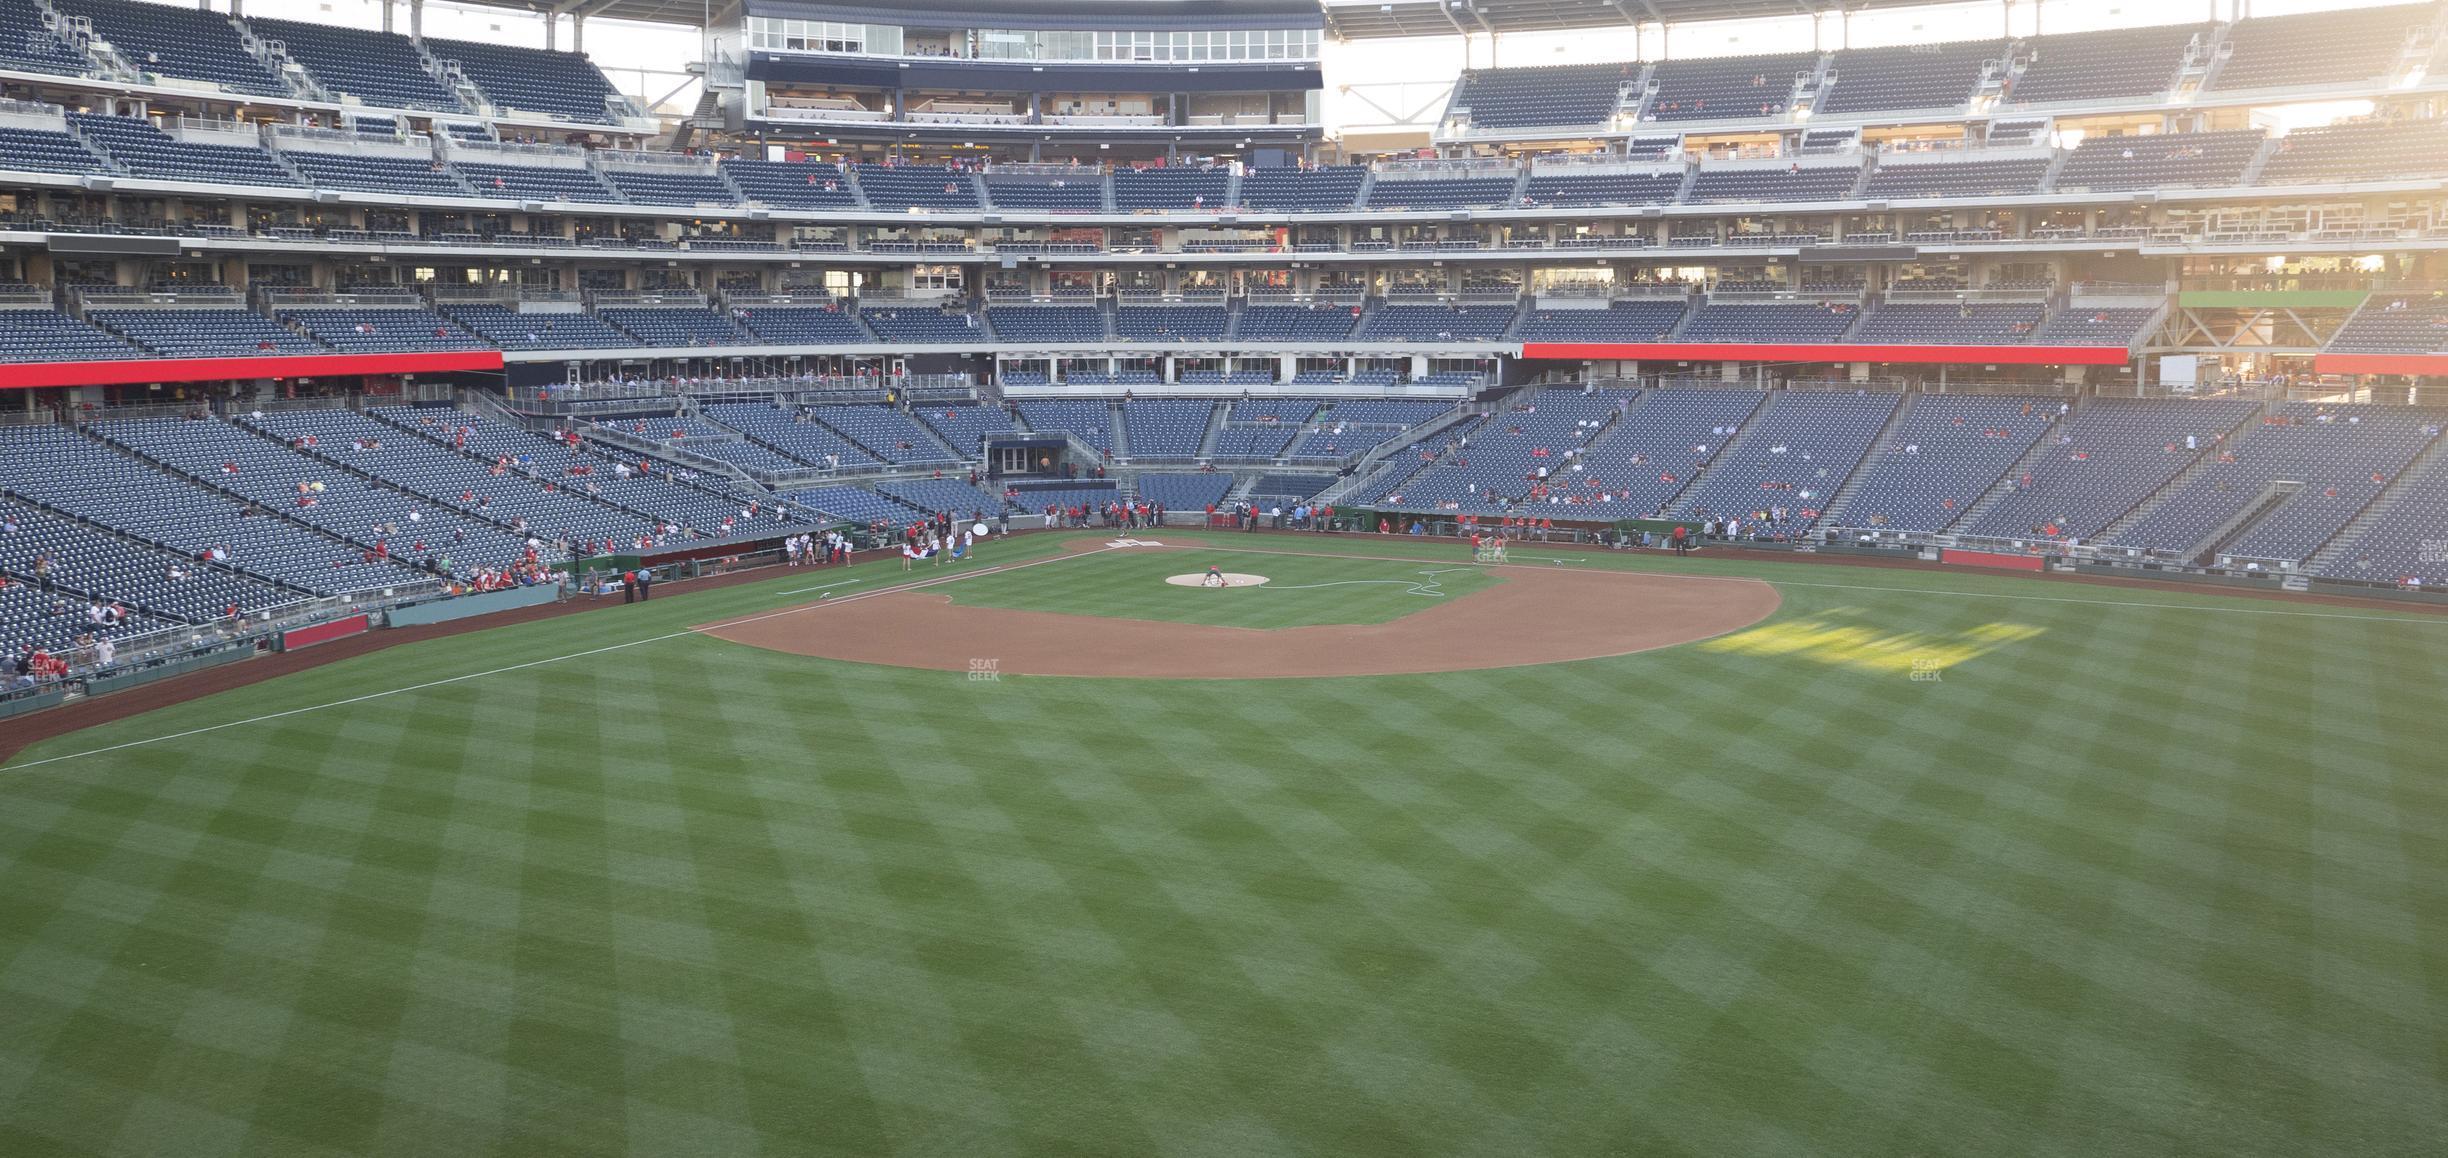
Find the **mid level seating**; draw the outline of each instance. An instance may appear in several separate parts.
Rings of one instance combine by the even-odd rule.
[[[2394,180],[2448,173],[2448,118],[2401,121],[2369,121],[2300,130],[2278,140],[2255,181],[2267,185]]]
[[[1260,168],[1247,170],[1243,175],[1240,200],[1248,208],[1290,212],[1327,212],[1351,209],[1368,170],[1359,166],[1328,166],[1312,169],[1290,168]]]
[[[859,326],[854,311],[820,306],[759,306],[742,308],[737,315],[738,323],[765,342],[783,345],[839,345],[864,344],[875,340]]]
[[[848,469],[871,468],[880,465],[879,459],[815,420],[807,411],[764,403],[724,403],[705,406],[702,413],[708,418],[807,465]]]
[[[683,206],[732,206],[740,199],[715,171],[688,169],[657,169],[605,167],[600,175],[627,200],[636,204]]]
[[[1825,343],[1842,341],[1860,314],[1853,306],[1788,303],[1744,305],[1711,304],[1698,308],[1677,340],[1695,343]]]
[[[2168,187],[2213,187],[2237,184],[2264,141],[2262,131],[2250,130],[2086,138],[2065,162],[2054,187],[2065,192],[2129,190]]]
[[[969,174],[939,167],[862,165],[853,166],[857,183],[874,209],[898,213],[910,208],[973,209],[979,206],[977,184]]]
[[[1089,343],[1102,341],[1107,337],[1104,315],[1098,308],[1085,306],[989,306],[986,313],[997,337],[1010,342]]]
[[[581,167],[557,167],[509,165],[461,160],[452,166],[478,196],[518,200],[572,201],[618,203],[621,197],[591,170]]]
[[[241,357],[277,354],[308,354],[324,352],[324,347],[247,308],[232,306],[228,308],[176,308],[92,310],[87,318],[162,356],[180,358]]]
[[[191,144],[168,136],[146,120],[71,113],[68,122],[87,139],[100,146],[133,175],[160,179],[265,186],[294,186],[299,183],[272,155],[257,146]]]
[[[2027,63],[2006,96],[2009,104],[2113,100],[2146,98],[2170,91],[2189,44],[2210,30],[2205,24],[2120,29],[2040,37],[2026,42]]]
[[[1016,210],[1093,212],[1104,207],[1103,181],[1093,178],[1077,180],[990,175],[984,181],[988,198],[995,207]]]
[[[635,337],[643,345],[657,347],[708,347],[752,344],[754,340],[723,314],[709,308],[688,306],[684,307],[605,307],[596,311],[602,320]]]
[[[535,349],[547,350],[615,348],[637,345],[635,339],[590,314],[574,312],[524,312],[502,305],[466,305],[447,308],[451,320],[504,350]]]
[[[1227,170],[1208,168],[1119,169],[1112,176],[1114,206],[1119,210],[1184,210],[1222,207],[1226,199],[1230,175]]]
[[[1680,168],[1666,171],[1567,175],[1535,175],[1529,178],[1523,194],[1528,203],[1543,206],[1599,206],[1668,204],[1674,201],[1686,177]]]
[[[506,111],[519,110],[582,123],[609,123],[608,103],[622,103],[614,86],[585,56],[578,54],[427,37],[424,42],[428,53],[446,66],[454,63],[496,106]]]
[[[2141,336],[2141,330],[2158,313],[2158,309],[2138,307],[2117,307],[2113,308],[2077,308],[2065,310],[2047,320],[2030,340],[2039,345],[2130,346]]]
[[[1328,342],[1342,340],[1349,336],[1357,319],[1357,307],[1327,303],[1311,305],[1249,305],[1242,310],[1236,333],[1239,339],[1263,342]]]
[[[468,349],[483,348],[487,343],[450,325],[444,318],[421,308],[313,308],[283,311],[280,317],[337,351],[345,353]]]
[[[1231,474],[1205,473],[1150,473],[1140,475],[1134,482],[1135,497],[1140,501],[1163,505],[1169,512],[1202,513],[1208,505],[1221,505],[1231,490],[1234,480]]]
[[[1391,180],[1381,177],[1369,188],[1368,203],[1369,208],[1428,210],[1504,206],[1512,201],[1517,179],[1508,175],[1502,177],[1434,178]]]
[[[845,209],[858,207],[858,198],[840,167],[823,162],[777,162],[735,159],[722,162],[722,170],[748,199],[779,208],[802,209]]]
[[[291,150],[280,153],[310,183],[320,188],[411,195],[466,197],[472,192],[449,169],[434,162],[397,157]]]
[[[1224,338],[1230,318],[1224,308],[1213,306],[1121,306],[1116,309],[1115,328],[1117,335],[1125,339],[1155,341],[1204,341]]]
[[[2448,296],[2385,295],[2372,297],[2331,339],[2327,349],[2332,352],[2422,354],[2448,352]]]
[[[1883,305],[1871,311],[1854,338],[1861,343],[1915,345],[2004,345],[2028,343],[2039,326],[2045,307],[2036,303],[2002,303],[1958,305],[1909,303]]]
[[[984,343],[987,334],[978,324],[976,315],[966,311],[917,306],[861,308],[859,319],[880,338],[888,342],[926,343]]]
[[[1517,311],[1512,307],[1399,305],[1380,306],[1366,317],[1360,337],[1369,341],[1495,341],[1503,339],[1513,322]]]
[[[0,309],[0,346],[7,360],[26,362],[56,362],[123,359],[143,357],[144,353],[90,324],[49,309]]]
[[[110,166],[76,138],[64,132],[19,128],[0,128],[0,165],[10,169],[45,173],[98,174],[111,172]]]
[[[922,512],[950,514],[964,521],[972,517],[994,518],[1010,509],[1001,497],[957,479],[911,479],[879,483],[876,488],[886,496]]]
[[[407,36],[305,22],[249,17],[248,24],[258,37],[283,43],[289,58],[300,65],[326,89],[360,98],[365,104],[384,107],[465,112],[462,102],[427,72],[413,41]]]
[[[1523,342],[1658,342],[1668,340],[1686,312],[1682,300],[1637,300],[1614,303],[1604,309],[1562,309],[1534,311],[1523,325],[1519,336]]]
[[[2047,157],[2038,157],[1957,163],[1883,164],[1868,177],[1861,196],[1868,199],[1884,199],[2028,195],[2036,193],[2052,161]]]
[[[1621,90],[1639,77],[1642,67],[1636,64],[1604,63],[1519,68],[1466,69],[1459,79],[1449,107],[1456,112],[1468,110],[1474,128],[1504,128],[1534,126],[1604,126],[1611,120],[1620,102]]]
[[[1712,203],[1780,201],[1828,201],[1848,199],[1862,174],[1858,164],[1830,165],[1795,165],[1784,168],[1751,168],[1716,170],[1703,167],[1685,200],[1689,203]]]
[[[246,50],[228,16],[211,11],[126,0],[56,0],[54,7],[64,16],[86,18],[100,38],[108,41],[126,61],[145,72],[192,81],[208,82],[237,95],[289,97],[289,89]]]

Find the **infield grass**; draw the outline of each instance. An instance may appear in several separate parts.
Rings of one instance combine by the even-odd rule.
[[[1244,628],[1272,628],[1385,622],[1482,590],[1502,580],[1491,571],[1458,559],[1432,563],[1347,557],[1318,557],[1283,553],[1253,554],[1222,547],[1210,550],[1150,552],[1119,551],[942,588],[955,602],[1014,610],[1047,611]],[[1269,581],[1262,586],[1216,589],[1168,585],[1167,576],[1203,573],[1211,563],[1227,572],[1263,574]]]
[[[1772,620],[1709,643],[1573,664],[1412,677],[1207,683],[1026,679],[830,663],[674,632],[803,603],[814,582],[895,583],[897,566],[812,573],[397,648],[41,744],[0,773],[0,1154],[327,1155],[2439,1155],[2448,1122],[2448,619],[1961,574],[1572,554],[1576,565],[1769,578],[1785,598]],[[1218,535],[1215,549],[1441,557],[1452,545]],[[950,585],[961,599],[1039,600],[1077,559]],[[1051,557],[1042,538],[992,546],[986,564]],[[1235,553],[1228,568],[1282,576],[1305,561]],[[1071,572],[1086,599],[1117,558]]]

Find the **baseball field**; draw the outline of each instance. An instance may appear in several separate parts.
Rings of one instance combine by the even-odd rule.
[[[2448,616],[1987,574],[1525,549],[1487,569],[1450,542],[1162,532],[1155,547],[1052,534],[986,545],[974,561],[904,573],[899,560],[806,571],[395,647],[34,744],[0,768],[0,1155],[2439,1155],[2448,1119]],[[1265,581],[1205,587],[1207,571]]]

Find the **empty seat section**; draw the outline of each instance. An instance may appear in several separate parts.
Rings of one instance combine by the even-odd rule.
[[[452,164],[469,187],[479,196],[517,200],[561,200],[618,204],[622,198],[587,168],[512,165],[458,160]]]
[[[632,347],[637,344],[633,338],[592,315],[578,312],[527,312],[503,305],[463,305],[446,307],[445,312],[454,323],[481,336],[488,343],[506,350],[527,349],[561,350]]]
[[[1019,210],[1092,212],[1104,207],[1103,181],[1096,178],[1056,178],[998,174],[990,172],[984,179],[987,197],[995,207]]]
[[[2008,45],[1994,40],[1909,45],[1841,50],[1831,59],[1828,70],[1833,79],[1823,89],[1813,113],[1820,116],[1883,111],[1959,109],[1970,100],[1990,66],[2002,66]]]
[[[1340,341],[1350,336],[1360,311],[1358,306],[1322,303],[1314,305],[1252,305],[1243,307],[1235,334],[1240,339],[1252,341],[1321,342]]]
[[[1102,401],[1057,399],[1019,401],[1016,406],[1020,418],[1032,431],[1071,434],[1093,449],[1110,453],[1113,446],[1113,416],[1109,405]]]
[[[1924,197],[1974,197],[2028,195],[2037,193],[2052,161],[2046,156],[1986,161],[1930,163],[1881,163],[1865,182],[1861,196],[1870,199],[1894,199]]]
[[[2051,398],[1920,395],[1911,400],[1893,432],[1873,450],[1862,470],[1864,478],[1844,505],[1828,513],[1828,523],[1864,530],[1936,532],[1956,523],[2057,420],[2059,401]]]
[[[1643,343],[1668,341],[1685,314],[1685,304],[1682,300],[1618,301],[1600,309],[1560,309],[1532,311],[1518,335],[1523,342],[1594,342]]]
[[[478,43],[428,37],[423,41],[429,55],[446,66],[455,62],[464,76],[475,84],[496,107],[506,112],[520,111],[585,123],[611,123],[608,106],[622,104],[618,91],[585,56],[573,53]]]
[[[2034,344],[2072,346],[2112,346],[2129,347],[2142,336],[2141,331],[2159,312],[2157,308],[2141,307],[2079,308],[2066,309],[2045,321],[2031,339]]]
[[[2363,83],[2378,77],[2396,63],[2411,37],[2437,19],[2437,5],[2418,4],[2268,17],[2240,21],[2229,28],[2226,40],[2228,55],[2211,76],[2207,89],[2215,91]]]
[[[1091,306],[989,306],[985,312],[997,337],[1008,342],[1037,343],[1041,342],[1090,343],[1106,340],[1106,326],[1103,311]]]
[[[415,308],[357,308],[331,307],[284,310],[278,316],[331,348],[344,353],[474,349],[487,347],[488,343],[451,325],[447,320],[427,310]]]
[[[34,172],[80,174],[112,172],[110,166],[75,137],[65,132],[0,126],[0,168]]]
[[[1224,207],[1230,176],[1229,171],[1218,168],[1168,168],[1120,169],[1112,174],[1113,199],[1116,209],[1122,211],[1212,209]]]
[[[68,122],[91,142],[98,144],[134,176],[162,179],[264,186],[296,186],[298,181],[261,147],[190,143],[170,137],[146,120],[70,113]]]
[[[321,188],[410,195],[465,197],[471,192],[456,176],[438,162],[402,157],[285,149],[279,154],[301,173],[310,184]]]
[[[913,408],[913,412],[957,452],[965,456],[981,455],[983,441],[988,438],[1013,433],[1013,427],[1009,413],[1001,408],[969,403],[931,403]]]
[[[54,7],[62,16],[87,18],[98,37],[109,42],[129,64],[147,73],[215,84],[230,92],[247,95],[289,97],[288,88],[246,49],[228,16],[207,10],[125,0],[55,0]]]
[[[0,309],[0,353],[1,360],[26,362],[59,362],[126,359],[144,357],[146,353],[86,322],[49,309],[9,309]]]
[[[228,308],[166,308],[100,309],[88,311],[87,318],[162,356],[184,358],[245,357],[279,354],[309,354],[326,352],[323,346],[253,311],[235,305]]]
[[[1685,179],[1684,171],[1677,169],[1672,171],[1552,175],[1533,175],[1528,180],[1523,194],[1527,203],[1542,206],[1597,206],[1666,204],[1674,202]]]
[[[1813,525],[1828,501],[1857,468],[1901,401],[1901,395],[1794,392],[1780,393],[1744,427],[1741,438],[1717,457],[1704,476],[1678,499],[1677,514],[1687,517],[1731,517],[1784,534],[1799,533]]]
[[[2371,297],[2331,339],[2325,350],[2335,353],[2378,353],[2423,354],[2448,352],[2448,296],[2435,295],[2381,294]]]
[[[596,312],[603,320],[638,339],[641,344],[652,347],[709,347],[753,344],[754,340],[724,315],[710,308],[688,306],[684,307],[601,307]]]
[[[1697,309],[1677,340],[1692,343],[1829,343],[1842,341],[1861,312],[1849,304],[1721,304],[1712,303]]]
[[[83,52],[51,31],[33,0],[0,0],[0,69],[73,76],[87,73],[91,67]]]
[[[1119,306],[1115,314],[1115,331],[1123,339],[1150,341],[1206,341],[1224,338],[1230,317],[1221,306]]]
[[[878,337],[887,342],[929,343],[979,343],[987,338],[974,313],[923,306],[896,306],[892,307],[865,307],[860,310],[860,318]]]
[[[2422,473],[2409,480],[2368,525],[2350,534],[2341,551],[2319,571],[2334,578],[2396,584],[2418,579],[2427,588],[2448,584],[2448,552],[2440,551],[2441,527],[2448,527],[2448,455],[2435,455]]]
[[[2008,104],[2147,99],[2170,91],[2190,43],[2210,30],[2208,25],[2190,24],[2100,31],[2039,37],[2025,42],[2027,63],[2005,97]]]
[[[1461,74],[1449,106],[1457,114],[1467,109],[1473,128],[1508,128],[1538,126],[1587,127],[1608,126],[1618,108],[1622,90],[1638,79],[1643,67],[1636,63],[1613,62],[1519,68],[1467,69]]]
[[[2310,557],[2367,507],[2436,436],[2448,413],[2402,407],[2284,403],[2219,446],[2199,472],[2176,486],[2154,508],[2105,542],[2191,561],[2191,553],[2211,547],[2210,537],[2257,507],[2267,507],[2229,534],[2219,553],[2252,560],[2297,562]]]
[[[2134,399],[2096,399],[2086,404],[2063,429],[2061,442],[2043,447],[2042,452],[1986,512],[1968,527],[1969,534],[2001,538],[2090,539],[2201,457],[2213,453],[2216,437],[2234,428],[2256,409],[2257,403],[2235,400],[2170,401]]]
[[[816,406],[810,410],[815,419],[853,441],[883,461],[894,466],[927,466],[950,465],[960,459],[908,416],[894,407],[866,404]]]
[[[2264,185],[2391,180],[2448,174],[2448,118],[2399,121],[2369,121],[2298,130],[2278,139],[2255,182]]]
[[[818,422],[806,410],[767,403],[721,403],[704,406],[703,416],[808,466],[848,469],[872,469],[882,465],[875,456]]]
[[[854,313],[843,309],[820,306],[757,306],[742,308],[735,316],[739,324],[767,343],[785,345],[844,345],[869,343],[876,340],[860,328]]]
[[[1509,175],[1500,177],[1387,179],[1381,176],[1370,188],[1367,201],[1370,208],[1425,210],[1505,206],[1512,201],[1517,178]]]
[[[914,208],[951,209],[973,209],[979,207],[976,181],[967,173],[939,167],[860,164],[853,167],[857,183],[872,207],[880,211],[899,212]]]
[[[1862,174],[1859,164],[1790,166],[1783,168],[1701,169],[1685,199],[1690,203],[1714,203],[1784,201],[1829,201],[1849,199]]]
[[[1852,340],[1866,344],[2017,345],[2029,342],[2046,309],[2040,303],[1989,303],[1960,305],[1925,303],[1884,304],[1871,311]]]
[[[2211,132],[2086,138],[2065,162],[2054,185],[2059,192],[2132,190],[2166,187],[2212,187],[2238,184],[2264,140],[2263,132],[2257,129]]]
[[[428,73],[413,41],[408,36],[296,21],[248,17],[248,25],[259,38],[282,42],[288,56],[326,89],[358,97],[364,104],[382,107],[464,112],[464,103]]]
[[[675,168],[635,168],[607,166],[599,174],[628,201],[638,204],[685,206],[732,206],[740,199],[715,171]]]
[[[990,519],[1010,509],[1000,496],[955,479],[909,479],[877,483],[876,489],[886,496],[925,513],[951,515],[963,520],[975,517]]]
[[[1502,341],[1517,316],[1514,307],[1472,306],[1389,305],[1373,310],[1364,321],[1360,339],[1370,341]]]
[[[857,207],[858,200],[845,173],[836,165],[820,162],[780,162],[734,159],[721,162],[722,171],[748,200],[780,208],[807,209],[840,209]]]
[[[1816,70],[1818,59],[1816,52],[1764,56],[1660,61],[1650,77],[1656,90],[1643,113],[1646,120],[1665,122],[1745,119],[1782,116],[1788,112],[1796,75]]]
[[[1251,168],[1243,174],[1239,200],[1248,208],[1287,212],[1331,212],[1351,209],[1368,172],[1361,166],[1327,166],[1316,168]]]
[[[1131,454],[1134,459],[1191,459],[1198,455],[1213,417],[1214,405],[1208,401],[1135,399],[1123,402],[1121,412]]]

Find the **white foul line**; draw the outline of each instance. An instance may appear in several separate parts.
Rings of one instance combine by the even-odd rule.
[[[1111,545],[1088,551],[963,572],[856,593],[839,600],[829,600],[562,655],[505,666],[202,727],[179,732],[10,765],[1,770],[13,772],[103,754],[187,738],[233,728],[372,701],[468,681],[759,622],[807,611],[837,606],[867,598],[930,587],[974,577],[1007,572],[1068,559],[1086,557],[1115,549]]]

